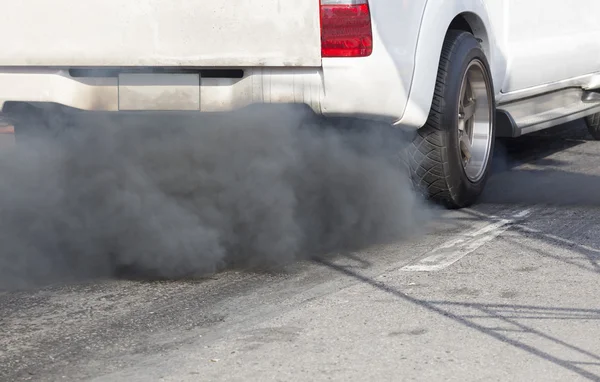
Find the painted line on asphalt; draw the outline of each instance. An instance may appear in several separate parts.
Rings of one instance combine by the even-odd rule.
[[[513,214],[510,219],[501,219],[495,222],[488,224],[474,232],[464,234],[457,238],[449,241],[431,251],[428,256],[412,264],[407,265],[401,268],[402,271],[425,272],[439,271],[453,264],[503,233],[516,223],[529,215],[532,210],[526,209]]]

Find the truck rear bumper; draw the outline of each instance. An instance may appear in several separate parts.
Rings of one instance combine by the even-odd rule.
[[[332,60],[320,68],[240,68],[241,78],[224,78],[212,76],[203,76],[201,72],[159,73],[144,72],[140,70],[127,72],[114,71],[109,76],[106,69],[90,70],[85,73],[97,73],[90,76],[64,69],[31,67],[23,68],[0,68],[0,111],[7,102],[50,103],[87,111],[172,111],[225,112],[243,108],[253,104],[296,104],[307,105],[317,114],[328,116],[352,116],[394,123],[402,117],[406,99],[402,84],[398,77],[388,75],[394,71],[385,71],[387,75],[370,76],[360,75],[373,70],[369,62],[347,64],[340,60]]]
[[[68,70],[28,68],[26,69],[0,69],[0,108],[6,102],[54,103],[82,110],[95,111],[172,111],[177,110],[208,112],[217,112],[238,109],[254,103],[297,103],[306,104],[319,114],[323,91],[320,68],[295,69],[257,68],[244,69],[243,78],[201,78],[200,74],[154,74],[150,73],[124,74],[108,77],[73,77]]]

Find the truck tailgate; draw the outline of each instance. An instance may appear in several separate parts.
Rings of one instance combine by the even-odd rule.
[[[61,0],[0,0],[0,24],[5,32],[0,55],[0,66],[229,66],[320,66],[321,62],[318,0]]]

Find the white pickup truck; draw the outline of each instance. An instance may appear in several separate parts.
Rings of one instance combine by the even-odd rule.
[[[233,1],[191,0],[164,1],[148,0],[0,0],[0,25],[4,34],[0,57],[0,105],[3,115],[15,123],[16,134],[35,118],[40,123],[49,117],[43,105],[60,105],[65,108],[105,112],[165,110],[209,112],[229,111],[257,103],[305,104],[322,116],[349,116],[384,121],[399,128],[416,132],[408,153],[413,179],[430,197],[450,207],[465,207],[475,202],[482,191],[489,172],[495,136],[515,137],[585,116],[593,137],[600,137],[600,0],[525,0],[237,0]]]

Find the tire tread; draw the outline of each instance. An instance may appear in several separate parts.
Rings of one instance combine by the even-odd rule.
[[[434,201],[453,208],[457,207],[457,191],[452,185],[448,169],[450,165],[448,161],[447,148],[445,144],[446,127],[443,123],[446,103],[444,96],[447,86],[446,82],[450,72],[451,59],[457,48],[465,39],[473,37],[469,33],[457,30],[450,30],[447,34],[442,48],[434,93],[428,118],[424,126],[418,129],[412,142],[408,149],[408,162],[410,166],[412,180],[416,189]]]

